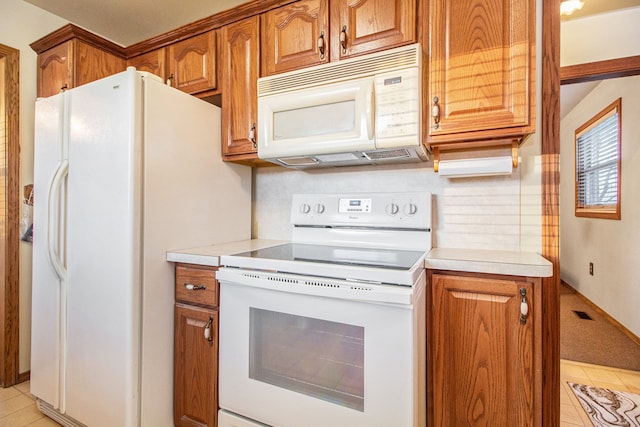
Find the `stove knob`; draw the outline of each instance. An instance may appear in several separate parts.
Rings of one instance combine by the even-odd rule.
[[[315,207],[315,212],[319,214],[321,214],[325,211],[325,207],[324,205],[319,203]]]
[[[308,214],[311,210],[311,208],[309,204],[303,203],[300,208],[301,213],[306,214]]]
[[[397,204],[393,203],[387,205],[386,210],[387,214],[392,215],[396,215],[399,211],[399,207]]]
[[[415,204],[411,203],[404,206],[404,213],[408,215],[415,215],[417,212],[417,207]]]

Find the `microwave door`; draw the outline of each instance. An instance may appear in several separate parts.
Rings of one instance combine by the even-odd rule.
[[[365,151],[374,149],[374,86],[373,77],[354,80],[261,97],[258,101],[259,126],[258,153],[260,158],[269,159],[280,157],[305,156],[356,151]]]

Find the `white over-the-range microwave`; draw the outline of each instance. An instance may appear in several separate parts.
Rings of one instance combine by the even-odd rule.
[[[427,161],[429,156],[422,142],[422,50],[419,43],[363,56],[258,79],[258,157],[291,168],[301,168]]]

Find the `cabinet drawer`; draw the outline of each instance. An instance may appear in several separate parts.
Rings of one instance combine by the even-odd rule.
[[[218,294],[218,283],[215,277],[217,268],[211,268],[189,267],[178,265],[176,268],[176,280],[175,297],[176,301],[191,304],[210,307],[215,307],[219,305]]]

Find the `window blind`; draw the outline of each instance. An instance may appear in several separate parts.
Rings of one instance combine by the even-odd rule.
[[[618,132],[618,112],[617,108],[596,124],[577,137],[576,144],[576,182],[577,188],[576,195],[578,208],[598,208],[617,205],[618,199],[618,163],[619,155]]]

